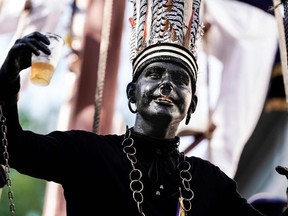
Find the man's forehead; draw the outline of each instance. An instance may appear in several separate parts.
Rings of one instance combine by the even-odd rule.
[[[140,80],[141,78],[141,80],[150,74],[151,72],[156,73],[164,73],[165,71],[171,75],[175,79],[180,78],[178,79],[186,80],[192,86],[192,90],[196,88],[194,87],[196,83],[197,77],[193,77],[189,67],[181,61],[177,59],[158,58],[157,60],[155,59],[147,64],[142,64],[146,66],[144,66],[138,71],[138,75],[133,77],[133,81],[136,82]]]
[[[187,69],[181,65],[178,64],[173,62],[167,62],[157,61],[159,62],[154,62],[150,64],[147,65],[146,68],[143,69],[143,71],[147,71],[156,70],[160,72],[164,72],[164,71],[168,72],[172,72],[186,74],[188,77],[189,75],[189,73]]]

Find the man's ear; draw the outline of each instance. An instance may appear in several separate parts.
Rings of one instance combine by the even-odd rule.
[[[192,97],[191,106],[190,104],[191,113],[194,113],[196,109],[198,101],[198,97],[195,95],[193,95]]]
[[[130,82],[127,86],[126,89],[126,93],[127,97],[131,103],[135,103],[136,102],[135,97],[135,84],[134,82]]]
[[[198,101],[198,97],[195,95],[193,95],[192,98],[190,106],[188,110],[185,122],[186,125],[188,125],[191,117],[191,114],[195,112]]]

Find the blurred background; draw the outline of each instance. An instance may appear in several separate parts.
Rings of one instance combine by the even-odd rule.
[[[192,116],[189,125],[181,124],[178,133],[181,138],[180,150],[187,154],[201,157],[210,161],[218,166],[229,176],[238,182],[239,192],[248,199],[257,196],[286,200],[287,179],[275,171],[276,165],[288,166],[288,134],[287,77],[281,66],[281,56],[279,42],[279,24],[272,8],[275,3],[271,0],[202,0],[202,17],[205,33],[198,48],[198,60],[199,66],[197,92],[199,101],[196,111]],[[132,15],[132,3],[128,0],[0,0],[0,61],[3,62],[9,49],[14,43],[16,39],[34,31],[57,33],[65,39],[66,44],[60,62],[49,86],[45,87],[34,86],[29,80],[29,69],[21,72],[21,89],[19,103],[19,108],[21,123],[25,129],[45,134],[53,130],[84,129],[102,134],[115,133],[124,133],[126,125],[133,126],[134,116],[128,109],[126,94],[126,86],[132,79],[132,70],[129,54],[130,25],[128,20]],[[62,187],[52,182],[47,182],[22,175],[12,168],[11,175],[16,215],[31,216],[62,216],[66,215]],[[0,215],[10,215],[8,188],[4,187],[0,193]],[[85,178],[76,187],[85,187]]]

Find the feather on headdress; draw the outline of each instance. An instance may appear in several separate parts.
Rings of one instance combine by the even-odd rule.
[[[153,61],[161,59],[166,60],[174,59],[184,64],[188,69],[192,78],[196,80],[198,67],[197,62],[197,41],[202,37],[203,33],[202,27],[199,20],[199,15],[201,0],[130,0],[133,4],[133,16],[129,19],[132,29],[132,33],[130,41],[130,58],[132,62],[133,72],[133,79],[137,79],[142,68]]]

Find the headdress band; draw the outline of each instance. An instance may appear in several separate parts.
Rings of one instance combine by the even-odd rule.
[[[152,45],[143,50],[134,60],[132,64],[133,68],[133,77],[135,76],[140,66],[146,62],[149,62],[149,60],[158,58],[159,57],[161,58],[170,57],[178,59],[188,66],[190,68],[189,72],[192,77],[197,78],[198,65],[197,65],[195,57],[186,49],[182,47],[175,44],[163,43],[162,44],[158,44]]]

